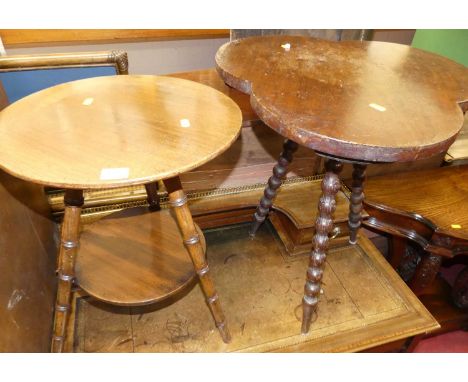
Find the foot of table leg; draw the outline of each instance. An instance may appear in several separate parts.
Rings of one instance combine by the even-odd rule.
[[[417,265],[415,273],[410,283],[410,286],[414,293],[417,295],[427,287],[435,280],[436,276],[440,269],[442,262],[442,257],[431,253],[427,253],[427,255],[422,257],[422,258],[418,265]]]
[[[352,175],[353,179],[351,191],[349,210],[349,217],[348,224],[350,232],[349,244],[356,244],[357,237],[357,233],[361,224],[362,217],[361,214],[363,207],[362,203],[364,199],[363,187],[363,183],[365,178],[365,171],[367,166],[365,165],[355,163],[353,166],[353,173]]]
[[[250,231],[250,236],[254,236],[268,214],[272,205],[278,189],[281,185],[283,180],[287,173],[287,169],[293,158],[293,154],[298,148],[298,144],[290,140],[286,140],[283,145],[283,151],[280,155],[278,162],[273,169],[273,175],[269,178],[267,186],[264,191],[264,195],[261,199],[253,218],[253,222]]]
[[[193,263],[196,271],[199,277],[201,287],[206,299],[209,308],[222,338],[225,343],[230,342],[231,338],[228,328],[226,324],[226,320],[220,304],[218,295],[215,289],[213,281],[211,277],[209,267],[195,226],[189,209],[187,203],[187,199],[180,182],[180,178],[176,177],[170,179],[164,180],[165,185],[169,195],[169,202],[175,213],[178,225],[182,233],[183,239]]]
[[[308,333],[310,327],[312,315],[317,305],[321,288],[321,283],[323,272],[323,265],[325,261],[329,238],[328,235],[331,231],[333,227],[333,216],[336,206],[336,195],[341,186],[338,175],[342,168],[342,163],[331,159],[326,162],[326,173],[322,181],[322,194],[319,201],[319,215],[315,223],[314,247],[309,260],[309,264],[306,275],[306,281],[304,289],[303,306],[303,316],[301,332],[304,334]]]
[[[62,352],[65,338],[65,333],[68,316],[70,312],[71,289],[74,277],[74,272],[75,260],[79,242],[79,231],[81,207],[83,204],[83,194],[82,190],[66,190],[65,195],[65,210],[61,233],[61,239],[58,262],[58,286],[55,310],[53,336],[51,346],[51,352]]]

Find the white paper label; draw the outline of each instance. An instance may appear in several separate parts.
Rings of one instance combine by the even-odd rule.
[[[103,180],[111,180],[128,179],[129,175],[129,168],[104,168],[101,170],[100,179]]]
[[[386,111],[386,108],[385,107],[375,103],[372,103],[368,105],[370,106],[370,107],[378,111],[382,112]]]

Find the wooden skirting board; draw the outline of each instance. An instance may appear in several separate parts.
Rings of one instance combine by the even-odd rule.
[[[213,326],[198,285],[193,286],[180,297],[168,303],[141,308],[114,307],[85,299],[77,299],[77,320],[71,323],[69,333],[75,332],[75,341],[67,349],[79,352],[355,352],[434,330],[440,327],[433,318],[367,238],[360,236],[357,246],[346,244],[331,250],[325,268],[323,290],[318,308],[318,314],[308,335],[300,335],[301,302],[307,256],[287,256],[269,225],[263,225],[254,240],[249,239],[247,223],[220,229],[206,230],[208,258],[233,338],[231,344],[223,344]]]

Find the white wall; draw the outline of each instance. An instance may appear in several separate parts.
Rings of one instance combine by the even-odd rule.
[[[213,39],[182,40],[164,41],[138,42],[81,45],[74,45],[22,48],[6,48],[8,55],[43,53],[78,52],[110,50],[123,50],[128,53],[130,74],[166,74],[214,67],[214,57],[217,49],[230,39],[227,38]],[[373,40],[410,44],[414,34],[414,30],[375,30]]]
[[[43,53],[81,52],[111,50],[123,50],[128,53],[130,74],[165,74],[214,67],[214,61],[215,53],[221,45],[228,41],[228,38],[214,39],[184,40],[120,43],[85,45],[74,45],[42,47],[20,48],[6,48],[7,55]]]

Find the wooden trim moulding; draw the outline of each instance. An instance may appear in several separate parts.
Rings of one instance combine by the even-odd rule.
[[[0,29],[0,36],[6,49],[7,48],[39,46],[62,45],[91,44],[147,41],[173,40],[190,39],[225,38],[229,37],[229,29]]]

